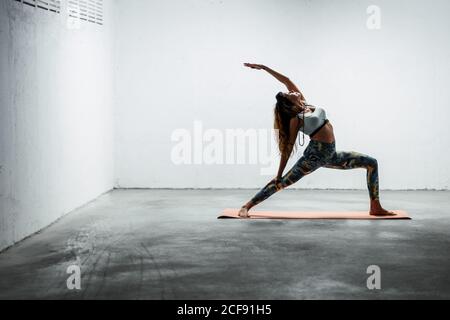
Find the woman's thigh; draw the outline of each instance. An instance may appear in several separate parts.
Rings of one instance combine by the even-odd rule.
[[[329,161],[326,155],[316,154],[318,153],[305,153],[296,163],[282,179],[281,183],[283,188],[285,188],[295,183],[305,176],[309,175],[321,167],[325,166]]]
[[[358,152],[350,151],[340,151],[335,153],[333,157],[330,160],[325,166],[326,168],[346,170],[354,169],[359,168],[365,168],[375,166],[377,165],[377,161],[372,157]]]

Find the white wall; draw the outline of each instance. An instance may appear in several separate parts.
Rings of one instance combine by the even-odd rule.
[[[170,0],[166,1],[118,0],[116,58],[116,187],[260,187],[270,179],[260,175],[261,165],[173,165],[170,152],[176,143],[171,141],[173,131],[180,128],[193,129],[193,120],[201,120],[205,129],[271,128],[275,93],[285,89],[267,74],[242,68],[242,62],[263,63],[287,75],[297,82],[311,103],[325,107],[335,128],[339,149],[360,151],[376,157],[380,162],[381,188],[386,189],[401,189],[448,188],[450,183],[449,119],[450,92],[447,88],[450,78],[450,44],[448,40],[450,2],[446,0],[355,1],[307,0],[284,1],[272,0]],[[323,169],[299,183],[296,187],[319,188],[365,188],[365,174],[362,170],[341,172]],[[381,30],[369,30],[366,26],[368,6],[374,4],[382,8]]]
[[[57,15],[25,6],[11,0],[0,1],[0,250],[40,229],[113,187],[184,188],[260,187],[271,178],[259,174],[263,165],[175,165],[170,157],[176,143],[170,139],[175,130],[184,128],[193,134],[194,121],[200,121],[205,129],[218,129],[220,135],[227,129],[269,129],[272,125],[272,112],[275,94],[284,88],[267,74],[243,68],[242,62],[263,63],[285,73],[298,83],[310,102],[326,108],[335,127],[339,149],[362,151],[378,158],[381,168],[381,187],[385,189],[448,189],[450,180],[449,125],[450,91],[446,89],[450,79],[450,46],[448,39],[450,2],[445,0],[425,1],[369,1],[181,0],[159,1],[137,0],[105,0],[105,26],[82,23],[79,29],[68,28],[64,0],[62,13]],[[295,186],[305,188],[366,188],[363,170],[348,172],[321,170]],[[366,8],[374,3],[382,9],[382,30],[368,30]]]
[[[112,53],[113,45],[111,1],[105,0],[105,26],[82,23],[79,29],[68,29],[65,9],[58,15],[24,5],[11,0],[0,0],[0,215],[0,250],[46,226],[58,218],[113,188],[113,124],[112,111],[113,82]]]

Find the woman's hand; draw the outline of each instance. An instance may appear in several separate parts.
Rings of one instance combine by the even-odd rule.
[[[276,177],[269,183],[274,183],[277,189],[282,189],[281,182],[282,182],[282,178],[277,176],[278,177]]]
[[[266,67],[263,65],[258,64],[244,63],[244,66],[254,69],[259,70],[264,70]]]

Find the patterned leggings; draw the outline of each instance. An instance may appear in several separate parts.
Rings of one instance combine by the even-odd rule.
[[[355,152],[336,152],[336,147],[335,143],[327,143],[311,140],[303,155],[286,175],[278,182],[272,181],[261,190],[250,202],[253,207],[265,200],[277,192],[282,190],[295,183],[305,176],[310,174],[321,167],[346,170],[350,169],[363,168],[367,169],[367,182],[369,193],[371,200],[379,200],[379,190],[378,165],[377,160],[369,156]]]

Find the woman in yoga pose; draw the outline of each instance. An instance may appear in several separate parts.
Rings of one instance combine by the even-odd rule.
[[[378,164],[376,159],[360,153],[336,151],[336,145],[333,127],[327,118],[325,110],[308,104],[304,96],[293,82],[287,77],[263,65],[246,63],[245,66],[253,69],[266,71],[273,76],[287,87],[288,93],[281,92],[276,95],[277,102],[275,109],[275,128],[278,132],[278,142],[281,158],[277,177],[271,181],[246,204],[240,209],[239,216],[243,218],[249,218],[249,210],[268,198],[275,193],[295,183],[305,176],[322,167],[336,169],[348,169],[363,168],[367,170],[367,182],[370,198],[370,214],[374,216],[390,216],[395,214],[384,209],[381,205],[379,199],[379,189]],[[293,150],[299,131],[303,133],[303,142],[305,134],[309,135],[311,140],[303,155],[287,174],[283,176],[284,170]]]

